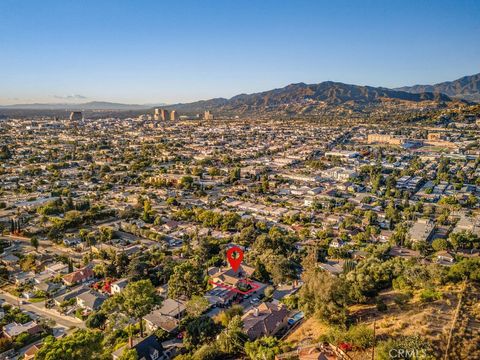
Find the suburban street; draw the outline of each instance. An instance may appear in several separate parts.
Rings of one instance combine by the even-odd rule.
[[[19,301],[20,299],[0,289],[0,298],[6,302],[11,305],[18,306],[24,311],[33,313],[34,314],[41,318],[45,318],[53,320],[59,325],[69,330],[72,328],[85,328],[84,324],[81,320],[69,316],[65,316],[61,315],[54,310],[44,308],[44,301],[36,303],[29,303],[20,305]]]
[[[57,254],[79,260],[84,255],[69,248],[58,246],[49,240],[39,240],[39,252],[49,253],[50,252],[54,252]],[[14,250],[18,250],[19,246],[33,248],[31,245],[30,240],[31,239],[24,237],[12,235],[1,236],[0,239],[7,241],[12,241]]]

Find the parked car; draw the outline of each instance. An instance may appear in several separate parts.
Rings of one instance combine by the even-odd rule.
[[[288,319],[288,323],[289,325],[293,325],[302,319],[303,319],[304,315],[304,313],[300,311],[301,312],[298,312],[293,316]]]

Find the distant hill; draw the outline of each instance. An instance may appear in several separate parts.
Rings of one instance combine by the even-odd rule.
[[[444,82],[432,85],[422,85],[406,86],[395,90],[404,91],[411,93],[418,93],[429,92],[442,93],[454,98],[465,99],[463,100],[480,102],[480,73],[469,76],[465,76],[456,80]]]
[[[47,110],[66,110],[70,111],[75,110],[137,110],[148,109],[154,106],[150,104],[146,105],[130,104],[126,104],[107,102],[92,101],[91,102],[76,104],[59,103],[55,104],[43,104],[39,103],[29,104],[18,104],[12,105],[0,106],[0,108],[5,109],[24,109]],[[161,106],[164,104],[158,104],[157,106]]]
[[[428,92],[414,93],[378,87],[352,85],[336,82],[328,81],[317,84],[307,84],[303,83],[291,84],[285,87],[258,93],[237,95],[229,99],[221,98],[199,101],[192,103],[171,105],[166,108],[174,108],[180,111],[201,111],[209,109],[218,111],[247,113],[285,108],[289,106],[294,108],[317,107],[334,107],[346,104],[354,106],[366,106],[379,104],[385,101],[402,101],[419,103],[424,101],[437,102],[447,102],[452,100],[446,95]]]
[[[325,114],[347,115],[354,113],[369,114],[376,111],[396,111],[438,108],[453,100],[449,96],[438,92],[421,91],[409,92],[379,87],[353,85],[337,82],[327,81],[315,84],[296,83],[280,88],[257,93],[237,95],[229,99],[223,98],[217,98],[189,103],[184,103],[169,105],[159,105],[147,104],[141,105],[104,102],[91,102],[80,104],[22,104],[0,107],[3,111],[24,110],[60,110],[64,111],[79,110],[94,110],[100,113],[110,111],[152,111],[153,107],[160,106],[170,109],[175,109],[182,113],[197,113],[212,109],[217,115],[238,116],[253,116],[258,115],[273,116],[319,116]]]

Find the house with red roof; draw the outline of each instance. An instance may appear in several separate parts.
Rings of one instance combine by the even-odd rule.
[[[63,281],[65,285],[70,286],[83,283],[87,281],[92,280],[94,277],[94,273],[92,269],[88,267],[87,267],[80,269],[68,274],[67,274],[63,277]]]

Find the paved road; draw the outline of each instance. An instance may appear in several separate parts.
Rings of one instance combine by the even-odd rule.
[[[11,305],[18,306],[24,311],[30,312],[40,317],[49,319],[54,320],[57,324],[62,326],[68,329],[73,328],[85,328],[84,322],[79,319],[68,316],[62,315],[52,309],[46,309],[44,306],[44,302],[30,303],[19,305],[19,301],[20,299],[0,289],[0,298]]]
[[[52,254],[57,254],[78,260],[80,260],[83,258],[84,252],[77,252],[70,248],[59,246],[55,244],[49,240],[39,240],[39,251],[42,252],[42,250],[46,252],[50,252]],[[20,237],[12,235],[8,235],[4,236],[1,236],[0,239],[8,240],[13,241],[15,250],[20,246],[29,247],[33,250],[33,245],[32,247],[29,238]]]

